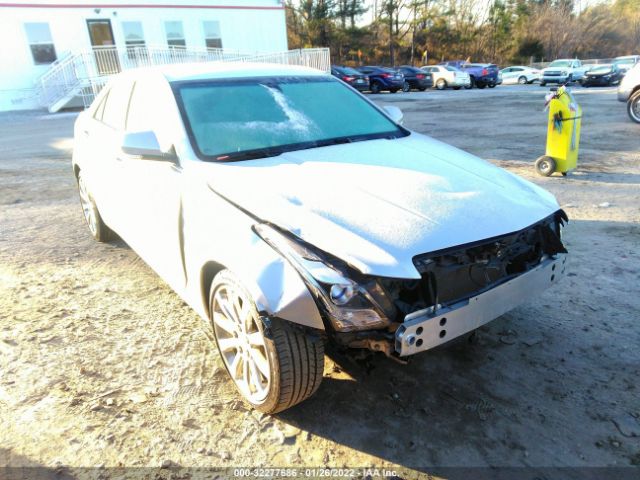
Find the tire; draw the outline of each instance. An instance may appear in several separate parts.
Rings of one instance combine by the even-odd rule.
[[[520,76],[517,81],[518,84],[522,85],[526,85],[528,83],[527,78],[526,76]]]
[[[571,73],[567,78],[566,82],[564,83],[567,84],[571,84],[574,80],[573,81],[573,76]]]
[[[495,88],[496,86],[496,84],[494,83],[490,84],[488,84],[488,87],[491,88]]]
[[[546,86],[546,82],[540,81],[540,85],[541,87],[545,87]]]
[[[635,123],[640,123],[640,90],[638,90],[630,97],[627,103],[627,110],[628,114],[632,121],[637,122]]]
[[[435,85],[438,90],[443,90],[447,88],[447,81],[442,78],[441,78],[437,80]]]
[[[381,86],[378,82],[374,82],[370,84],[371,93],[374,94],[379,94],[381,91]]]
[[[409,83],[408,82],[404,82],[403,84],[402,91],[406,93],[411,91],[411,87]]]
[[[548,177],[554,173],[556,169],[556,164],[555,160],[551,157],[547,156],[542,156],[536,160],[535,164],[535,168],[538,174]]]
[[[100,214],[97,206],[93,197],[89,191],[84,180],[82,172],[79,170],[77,177],[79,197],[85,220],[93,238],[99,242],[106,243],[112,240],[115,236],[114,232],[104,223]]]
[[[214,278],[210,292],[209,303],[211,323],[216,344],[228,374],[245,402],[252,407],[264,413],[271,414],[283,411],[305,400],[314,394],[322,381],[324,365],[324,345],[321,337],[312,335],[298,326],[276,318],[263,322],[250,295],[234,274],[228,270],[222,270]]]
[[[393,94],[397,93],[400,90],[397,88],[391,88],[393,89],[389,89],[389,92]]]

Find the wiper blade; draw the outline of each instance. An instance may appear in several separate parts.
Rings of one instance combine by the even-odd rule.
[[[230,153],[215,157],[215,161],[234,161],[256,159],[261,158],[274,157],[279,155],[283,153],[283,149],[267,148],[262,148],[264,149],[259,149],[241,152]]]

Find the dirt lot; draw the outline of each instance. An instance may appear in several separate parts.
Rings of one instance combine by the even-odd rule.
[[[403,108],[407,126],[482,156],[554,192],[572,220],[564,238],[571,253],[571,272],[555,290],[532,294],[530,302],[484,327],[479,342],[464,349],[442,349],[419,355],[406,367],[377,356],[366,359],[336,355],[327,358],[324,382],[313,399],[273,418],[247,410],[237,397],[212,346],[207,326],[124,244],[103,245],[93,242],[83,222],[70,167],[74,115],[12,114],[0,118],[0,465],[89,467],[182,465],[187,466],[375,466],[395,469],[405,477],[437,471],[437,467],[554,467],[631,466],[640,462],[640,127],[631,123],[612,89],[576,89],[585,114],[580,167],[568,177],[541,178],[533,172],[532,161],[543,153],[546,118],[543,107],[545,88],[530,86],[482,90],[379,95],[375,100]]]

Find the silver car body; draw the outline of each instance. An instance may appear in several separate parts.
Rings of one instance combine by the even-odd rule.
[[[618,100],[626,103],[634,92],[640,89],[640,63],[638,63],[630,70],[626,74],[620,83],[618,87],[617,96]]]
[[[257,64],[202,64],[127,71],[111,80],[89,109],[79,115],[75,125],[74,170],[81,170],[103,218],[204,320],[208,318],[207,286],[213,274],[224,267],[233,271],[251,293],[259,312],[320,330],[325,329],[320,309],[298,271],[251,228],[265,221],[340,259],[367,275],[405,279],[421,278],[412,260],[417,255],[523,230],[558,211],[559,205],[551,194],[532,183],[465,152],[415,132],[401,139],[364,141],[284,153],[276,157],[225,163],[199,161],[188,136],[171,87],[172,82],[199,79],[285,76],[316,76],[324,74],[310,68]],[[179,163],[148,161],[124,155],[121,148],[124,131],[96,119],[107,94],[116,96],[134,85],[154,100],[147,117],[161,120],[155,130],[162,151],[175,150]],[[496,318],[489,313],[503,313],[504,308],[484,309],[486,321]],[[424,344],[424,349],[439,343],[437,339]]]
[[[446,82],[448,87],[467,87],[471,85],[471,80],[469,74],[460,70],[451,71],[444,66],[438,65],[432,65],[430,66],[425,66],[421,67],[422,70],[431,74],[434,87],[439,79],[444,79]]]
[[[524,66],[511,66],[501,70],[500,73],[502,74],[503,84],[515,84],[519,83],[519,80],[524,77],[526,79],[526,83],[530,83],[541,80],[540,79],[541,74],[540,70],[534,69],[530,67]]]

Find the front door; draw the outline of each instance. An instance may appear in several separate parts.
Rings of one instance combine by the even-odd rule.
[[[120,65],[114,39],[111,23],[109,19],[93,19],[87,21],[90,40],[93,48],[95,57],[97,70],[99,75],[108,75],[120,72]]]

